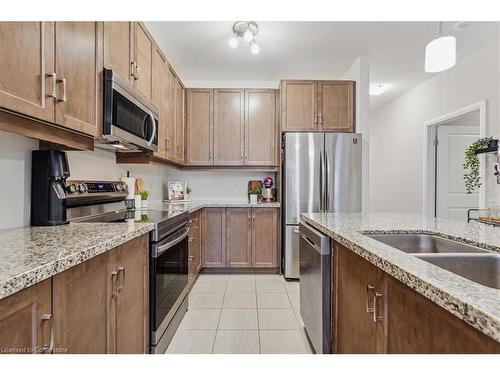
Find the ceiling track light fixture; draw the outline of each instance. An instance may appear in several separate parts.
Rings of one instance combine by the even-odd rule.
[[[427,44],[425,51],[425,71],[431,73],[440,72],[448,69],[454,66],[456,62],[456,38],[453,36],[443,36],[442,27],[443,29],[443,22],[439,22],[438,37]]]
[[[229,40],[229,46],[234,49],[238,47],[239,39],[243,39],[250,44],[250,49],[253,54],[258,54],[260,51],[260,47],[255,40],[255,36],[257,35],[258,31],[258,26],[256,22],[252,21],[239,21],[234,23],[233,28],[233,36]]]

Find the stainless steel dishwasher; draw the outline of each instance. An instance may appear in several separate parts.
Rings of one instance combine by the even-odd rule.
[[[331,353],[331,315],[331,243],[330,238],[307,224],[300,222],[299,227],[300,235],[299,239],[300,279],[300,311],[308,337],[316,353],[321,353],[326,354]]]

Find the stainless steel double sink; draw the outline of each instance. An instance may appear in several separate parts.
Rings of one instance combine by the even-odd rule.
[[[423,234],[418,233],[398,234],[383,234],[363,233],[369,237],[390,246],[409,254],[475,282],[491,288],[500,289],[500,255],[481,248],[435,235]]]

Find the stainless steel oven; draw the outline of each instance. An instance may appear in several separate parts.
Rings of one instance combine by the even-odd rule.
[[[157,234],[159,240],[151,243],[150,276],[151,353],[164,353],[187,309],[188,279],[188,235],[189,231],[188,214],[184,213],[169,219]]]
[[[158,109],[153,106],[150,102],[133,88],[129,83],[124,80],[114,71],[108,69],[104,69],[103,134],[103,140],[96,141],[96,146],[102,148],[110,149],[123,152],[134,152],[146,150],[156,151],[158,147]]]

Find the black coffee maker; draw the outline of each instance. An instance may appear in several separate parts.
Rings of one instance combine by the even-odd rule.
[[[66,196],[65,181],[70,175],[68,162],[65,152],[57,150],[34,150],[32,153],[32,170],[31,193],[31,226],[52,226],[66,224],[68,223],[66,216]]]

